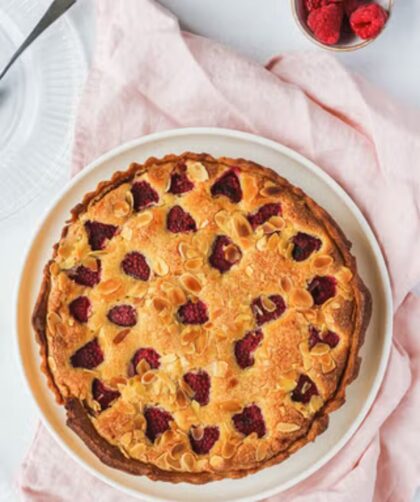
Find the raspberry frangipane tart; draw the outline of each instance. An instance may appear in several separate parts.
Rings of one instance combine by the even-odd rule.
[[[132,164],[126,172],[117,172],[76,206],[46,269],[33,320],[43,359],[43,368],[58,401],[66,406],[69,425],[105,464],[131,473],[165,481],[201,483],[224,478],[236,478],[280,462],[326,429],[329,413],[344,403],[346,386],[356,377],[359,363],[358,352],[370,317],[371,305],[369,293],[357,273],[355,258],[349,253],[350,243],[329,215],[300,190],[270,170],[247,161],[187,153],[148,160],[144,165]]]

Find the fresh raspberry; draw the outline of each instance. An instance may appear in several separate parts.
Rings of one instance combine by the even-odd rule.
[[[236,263],[240,261],[242,253],[239,247],[233,244],[231,240],[226,236],[217,236],[214,242],[212,247],[212,251],[209,257],[209,262],[211,266],[217,269],[222,273],[226,272]],[[229,245],[234,246],[238,253],[234,253],[233,261],[228,260],[229,256],[226,256],[226,249]]]
[[[260,438],[264,436],[266,431],[265,423],[260,409],[257,405],[253,404],[244,408],[242,412],[234,415],[233,417],[233,421],[236,429],[240,432],[246,436],[256,431],[258,437]]]
[[[144,414],[147,423],[146,430],[146,435],[153,444],[156,438],[156,437],[164,432],[169,429],[169,422],[173,420],[171,414],[166,411],[156,407],[149,407],[145,409]]]
[[[307,20],[307,24],[318,40],[325,44],[330,45],[336,44],[340,37],[341,23],[342,25],[344,11],[341,3],[332,3],[311,11],[308,16]]]
[[[234,350],[236,359],[239,366],[243,369],[252,366],[254,363],[254,358],[252,354],[257,348],[263,338],[262,330],[258,329],[254,331],[247,333],[242,339],[235,342]]]
[[[171,180],[170,185],[169,192],[177,195],[185,193],[193,189],[194,185],[187,176],[186,171],[186,164],[178,165],[176,169],[171,175]]]
[[[315,384],[307,375],[301,374],[298,380],[297,385],[291,394],[291,399],[296,402],[300,402],[304,404],[308,403],[313,395],[318,395],[319,393],[317,388]]]
[[[190,443],[193,450],[197,454],[208,454],[220,436],[219,429],[217,426],[208,426],[204,428],[202,437],[199,439],[194,439],[193,433],[190,430],[189,437]]]
[[[382,30],[388,18],[388,13],[380,5],[373,3],[366,5],[362,5],[353,12],[350,17],[350,25],[355,34],[365,40],[375,38]]]
[[[128,371],[128,375],[131,377],[137,374],[137,370],[136,369],[141,360],[145,360],[149,365],[151,369],[155,369],[159,368],[160,364],[160,355],[152,348],[141,348],[136,351],[131,360],[129,366]]]
[[[110,224],[106,224],[95,221],[87,221],[85,224],[85,228],[87,233],[88,239],[89,244],[92,250],[100,250],[104,249],[107,240],[110,240],[115,234],[118,228],[118,227]]]
[[[344,9],[347,16],[350,17],[353,12],[359,7],[364,4],[366,4],[368,0],[344,0]]]
[[[73,367],[76,368],[93,369],[103,362],[104,356],[101,348],[98,342],[97,337],[80,348],[71,356],[70,360]]]
[[[211,194],[214,196],[223,195],[229,198],[233,203],[237,203],[241,201],[242,197],[242,191],[239,179],[235,171],[232,169],[223,174],[218,180],[217,179],[211,188]]]
[[[310,325],[309,330],[309,334],[308,343],[309,349],[312,349],[316,344],[321,342],[320,331],[315,327]]]
[[[140,211],[145,208],[159,201],[159,197],[157,193],[151,186],[148,182],[144,181],[133,183],[131,190],[133,198],[133,207],[136,212]]]
[[[74,319],[81,323],[87,323],[91,310],[91,303],[89,299],[85,296],[80,296],[75,299],[69,304],[69,309],[70,313]]]
[[[312,11],[313,10],[329,5],[329,4],[338,3],[342,2],[344,0],[305,0],[305,6],[306,10],[308,13]]]
[[[256,320],[257,325],[260,326],[265,323],[276,319],[280,317],[284,312],[286,308],[286,305],[283,299],[280,295],[272,295],[268,297],[271,302],[275,304],[276,308],[272,311],[268,311],[263,305],[261,297],[254,299],[251,305],[252,311]]]
[[[195,373],[191,372],[184,375],[183,379],[194,392],[192,398],[196,401],[202,406],[207,405],[209,401],[210,385],[210,378],[207,372],[201,370]]]
[[[150,268],[146,261],[145,256],[138,252],[134,251],[125,255],[124,259],[121,263],[121,267],[126,274],[130,276],[143,281],[147,281],[150,276]]]
[[[137,322],[137,313],[134,307],[130,305],[122,304],[124,305],[117,305],[108,311],[107,318],[113,323],[119,326],[130,327],[134,326]]]
[[[177,312],[180,322],[184,324],[204,324],[209,320],[208,316],[207,307],[203,301],[199,300],[193,302],[190,300],[185,303],[186,304],[181,305]]]
[[[333,297],[336,293],[336,278],[329,276],[315,276],[308,286],[308,289],[313,298],[315,305],[320,305],[326,302],[328,299]]]
[[[321,240],[315,237],[308,234],[302,232],[298,232],[293,238],[292,241],[294,245],[292,252],[292,256],[294,260],[299,262],[305,260],[315,251],[319,250],[322,244]]]
[[[196,224],[194,220],[190,214],[185,211],[179,206],[172,207],[167,216],[167,227],[169,231],[173,233],[177,233],[196,232],[197,230]]]
[[[94,400],[98,402],[102,411],[106,409],[110,406],[113,401],[120,397],[120,391],[112,389],[108,387],[102,382],[99,379],[95,378],[92,383],[92,393]]]
[[[90,287],[94,286],[100,282],[101,268],[101,263],[99,259],[95,260],[97,264],[96,271],[82,265],[69,270],[68,275],[70,279],[74,280],[77,284]]]
[[[253,228],[254,229],[268,220],[273,216],[280,216],[282,213],[281,209],[281,205],[276,203],[270,203],[265,205],[264,205],[257,210],[257,212],[248,216],[248,220]]]

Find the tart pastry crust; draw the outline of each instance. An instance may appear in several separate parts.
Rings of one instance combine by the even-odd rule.
[[[124,172],[118,172],[90,193],[73,210],[44,272],[43,280],[32,321],[40,348],[43,370],[58,402],[67,408],[67,424],[105,464],[129,473],[172,482],[204,483],[225,478],[238,478],[280,462],[322,433],[328,427],[328,415],[345,403],[345,388],[357,377],[360,361],[358,354],[371,314],[371,296],[359,276],[349,242],[332,217],[302,191],[271,170],[244,159],[214,158],[207,154],[185,153],[133,164]]]

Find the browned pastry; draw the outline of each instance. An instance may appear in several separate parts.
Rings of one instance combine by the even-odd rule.
[[[269,169],[247,161],[187,153],[148,160],[144,165],[134,164],[97,187],[74,209],[48,264],[33,319],[49,384],[68,413],[68,424],[104,463],[125,471],[167,481],[201,483],[228,477],[236,478],[280,462],[327,428],[329,413],[345,403],[345,387],[356,377],[359,364],[358,353],[370,316],[372,300],[358,274],[348,241],[331,217],[308,196]]]

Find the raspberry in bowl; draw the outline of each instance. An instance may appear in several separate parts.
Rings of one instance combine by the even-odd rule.
[[[319,46],[330,50],[347,52],[361,48],[369,44],[379,36],[388,24],[393,5],[393,0],[377,0],[373,1],[365,0],[291,0],[292,13],[298,25],[306,36],[313,42]]]

